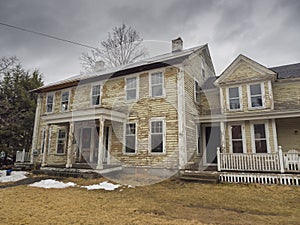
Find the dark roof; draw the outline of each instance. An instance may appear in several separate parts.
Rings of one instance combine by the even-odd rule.
[[[296,64],[285,65],[276,67],[270,68],[269,69],[277,73],[278,75],[278,79],[295,78],[296,78],[300,77],[300,63],[296,63]]]
[[[202,90],[207,90],[212,89],[217,87],[215,86],[214,83],[217,79],[217,77],[209,77],[203,84],[201,87]]]

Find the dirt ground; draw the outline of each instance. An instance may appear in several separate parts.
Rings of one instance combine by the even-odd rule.
[[[176,180],[168,180],[161,183],[147,186],[131,188],[124,186],[113,191],[98,190],[88,191],[83,188],[78,187],[62,189],[46,189],[22,185],[0,189],[0,224],[96,224],[197,224],[300,224],[300,187],[255,185],[220,184],[216,185],[193,183],[186,183]],[[80,185],[96,184],[105,179],[69,179],[62,180],[66,182],[72,181]]]

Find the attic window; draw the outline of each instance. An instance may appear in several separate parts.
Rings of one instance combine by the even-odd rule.
[[[231,87],[233,88],[228,88],[229,104],[229,109],[232,110],[237,110],[241,108],[240,102],[240,98],[239,87]]]
[[[263,107],[262,95],[262,91],[261,84],[252,84],[254,85],[250,85],[250,90],[251,102],[251,106],[252,108],[256,108]]]

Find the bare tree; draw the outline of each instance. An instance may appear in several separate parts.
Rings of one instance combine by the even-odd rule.
[[[122,26],[113,28],[111,34],[109,31],[107,40],[101,42],[100,47],[96,49],[92,49],[90,53],[83,53],[80,58],[82,66],[85,71],[94,71],[96,61],[104,61],[108,67],[114,67],[134,62],[146,56],[148,51],[142,46],[142,39],[139,35],[137,31],[131,27],[127,27],[124,23]]]
[[[19,61],[16,56],[9,57],[5,57],[5,56],[1,58],[0,59],[0,80],[5,73],[6,72],[10,70],[16,66],[18,63],[19,65]]]

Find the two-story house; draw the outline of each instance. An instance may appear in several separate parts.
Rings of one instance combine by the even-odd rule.
[[[92,168],[100,170],[105,169],[106,165],[112,165],[116,164],[131,167],[131,166],[178,169],[183,168],[197,150],[197,124],[195,118],[198,114],[201,98],[201,87],[209,77],[215,77],[214,69],[207,44],[184,50],[182,39],[178,38],[172,41],[172,52],[117,68],[104,69],[102,62],[97,63],[97,72],[81,76],[77,76],[41,87],[33,91],[38,95],[35,123],[32,146],[31,163],[40,163],[44,167],[63,167],[70,168],[88,164]]]

